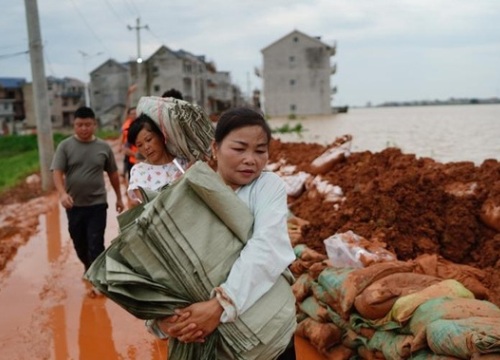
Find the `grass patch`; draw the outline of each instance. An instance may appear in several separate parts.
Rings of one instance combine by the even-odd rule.
[[[272,133],[278,133],[282,134],[289,133],[297,133],[297,134],[301,135],[304,130],[303,124],[299,123],[298,123],[293,126],[290,125],[290,123],[287,123],[282,126],[277,128],[272,129]]]
[[[0,137],[0,193],[18,184],[31,174],[40,171],[37,137],[36,135],[9,135]],[[113,139],[119,137],[119,131],[98,131],[97,136],[103,139]],[[64,139],[70,135],[66,134],[57,133],[53,134],[54,148]]]
[[[26,177],[31,174],[38,172],[40,168],[38,152],[37,150],[33,150],[5,158],[0,158],[0,193],[7,189],[16,185]]]

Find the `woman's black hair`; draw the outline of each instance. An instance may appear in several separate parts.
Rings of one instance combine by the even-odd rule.
[[[240,107],[236,108],[230,109],[222,113],[217,123],[215,131],[215,142],[220,144],[228,134],[234,130],[248,126],[260,126],[266,134],[269,142],[271,139],[271,129],[261,113],[246,107]]]
[[[131,144],[136,145],[137,136],[142,129],[145,129],[158,135],[162,141],[162,143],[165,143],[165,138],[162,132],[157,124],[147,115],[141,113],[131,124],[128,130],[127,141]]]

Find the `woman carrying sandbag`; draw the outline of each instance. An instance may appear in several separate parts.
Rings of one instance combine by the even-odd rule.
[[[155,332],[159,331],[184,343],[202,342],[222,324],[233,322],[246,312],[274,287],[295,257],[287,232],[287,206],[285,186],[279,176],[271,172],[262,172],[269,158],[269,145],[271,138],[271,130],[262,115],[252,110],[244,108],[238,108],[222,113],[215,131],[215,139],[212,144],[212,152],[216,165],[217,173],[225,184],[230,187],[249,208],[254,217],[252,234],[232,267],[226,280],[212,291],[213,297],[209,300],[195,303],[176,311],[176,315],[150,322]],[[274,329],[272,336],[245,353],[233,354],[229,343],[222,341],[217,345],[217,359],[295,359],[295,351],[293,345],[293,335],[296,327],[294,297],[289,286],[268,301],[280,304],[278,313],[271,318],[261,322],[265,327]]]

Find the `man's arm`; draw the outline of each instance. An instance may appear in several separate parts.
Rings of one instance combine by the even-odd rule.
[[[120,213],[124,210],[124,205],[122,199],[120,184],[120,178],[119,173],[120,172],[116,171],[114,172],[108,173],[109,178],[112,186],[116,195],[116,210],[119,214]]]
[[[73,200],[71,196],[67,193],[65,187],[64,172],[60,170],[53,170],[53,178],[54,184],[59,196],[60,201],[64,208],[68,209],[72,207],[73,205]]]

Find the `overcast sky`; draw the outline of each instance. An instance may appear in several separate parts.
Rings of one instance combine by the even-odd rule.
[[[110,58],[124,62],[137,57],[137,32],[126,27],[136,25],[136,18],[149,27],[140,31],[142,57],[147,58],[163,44],[176,51],[182,49],[214,61],[219,71],[230,71],[233,81],[246,93],[248,89],[261,88],[261,80],[254,75],[254,68],[262,66],[262,49],[295,29],[312,36],[320,36],[325,43],[337,42],[337,53],[330,61],[337,63],[337,73],[331,77],[332,87],[337,86],[338,92],[334,99],[334,105],[362,106],[370,102],[375,105],[388,101],[425,100],[467,97],[500,97],[500,0],[176,0],[38,0],[47,76],[70,77],[86,80],[89,72]],[[31,81],[30,57],[22,52],[29,50],[24,0],[4,0],[0,14],[0,77],[23,77]]]

